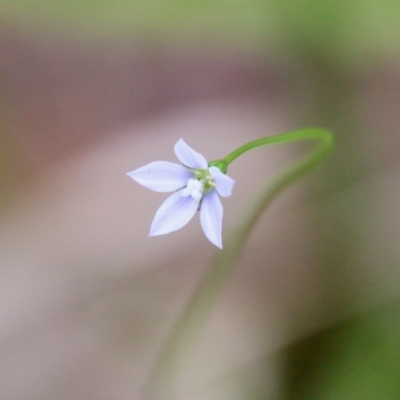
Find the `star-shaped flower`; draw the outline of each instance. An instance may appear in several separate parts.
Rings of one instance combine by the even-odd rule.
[[[217,247],[222,248],[222,239],[221,235],[223,211],[219,196],[226,197],[230,196],[235,181],[225,174],[216,166],[209,166],[204,156],[195,151],[185,143],[181,138],[174,146],[175,154],[183,165],[162,161],[155,161],[126,174],[143,186],[158,192],[176,191],[165,200],[157,211],[152,223],[149,236],[153,236],[165,234],[178,230],[187,224],[198,210],[200,210],[200,221],[205,235]]]

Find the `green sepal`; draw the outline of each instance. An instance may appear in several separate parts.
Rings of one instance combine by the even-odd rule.
[[[214,166],[220,169],[222,173],[226,174],[228,166],[228,164],[226,161],[222,160],[216,160],[208,163],[208,167]]]

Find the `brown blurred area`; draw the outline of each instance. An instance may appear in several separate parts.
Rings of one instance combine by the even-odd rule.
[[[1,36],[3,119],[4,131],[10,135],[15,146],[24,151],[28,170],[44,168],[77,150],[109,137],[113,131],[175,108],[182,108],[187,105],[224,99],[233,101],[248,97],[257,98],[266,94],[270,97],[284,86],[286,77],[277,70],[270,67],[263,55],[233,47],[226,49],[220,44],[211,49],[201,43],[196,50],[188,44],[151,42],[145,40],[119,41],[81,41],[60,35],[32,34],[28,36],[14,28],[2,29]]]
[[[154,41],[77,40],[60,35],[53,36],[6,26],[0,30],[1,193],[0,214],[0,399],[24,400],[137,399],[165,337],[217,251],[203,236],[197,219],[175,234],[148,239],[147,235],[153,215],[165,196],[145,190],[127,177],[125,173],[154,160],[174,161],[173,146],[180,137],[210,160],[222,157],[246,141],[315,123],[324,124],[337,132],[337,151],[319,171],[279,198],[259,222],[230,281],[199,340],[199,344],[178,380],[182,399],[240,399],[250,392],[254,398],[275,399],[282,394],[282,361],[278,351],[293,342],[362,311],[398,297],[400,277],[397,240],[399,233],[400,75],[396,59],[377,59],[364,69],[344,71],[336,84],[334,73],[327,78],[310,59],[296,59],[296,54],[265,52],[222,43]],[[299,152],[291,147],[258,150],[233,164],[229,173],[237,182],[232,198],[224,199],[224,239],[236,225],[243,210],[257,194],[260,186]],[[323,116],[315,110],[324,102],[323,95],[342,85],[346,91],[340,122],[333,106],[326,108],[333,113]]]

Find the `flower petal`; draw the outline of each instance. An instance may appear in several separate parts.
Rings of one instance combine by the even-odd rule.
[[[163,235],[177,230],[181,228],[189,222],[196,212],[198,204],[191,196],[183,197],[179,191],[171,195],[165,200],[157,211],[152,223],[149,236]]]
[[[213,166],[208,169],[210,173],[213,178],[216,185],[216,189],[219,195],[223,197],[227,197],[231,196],[233,187],[235,183],[235,180],[234,180],[223,173],[221,171],[218,167]]]
[[[139,168],[126,174],[140,184],[154,191],[161,192],[167,192],[177,190],[186,186],[187,182],[192,176],[191,172],[181,165],[164,161],[156,161]]]
[[[198,153],[185,143],[182,137],[174,146],[175,153],[177,157],[185,166],[196,169],[207,169],[208,164],[204,156]]]
[[[217,193],[214,189],[213,191],[206,194],[203,198],[200,213],[200,217],[201,225],[203,229],[205,235],[213,244],[222,249],[222,239],[221,234],[222,226],[223,208]]]

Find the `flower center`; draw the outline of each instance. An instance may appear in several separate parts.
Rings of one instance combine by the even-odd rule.
[[[199,203],[202,198],[204,191],[210,190],[215,187],[214,181],[208,170],[203,170],[199,169],[190,171],[194,173],[194,178],[190,178],[187,182],[186,187],[181,190],[181,194],[185,197],[190,196]]]

